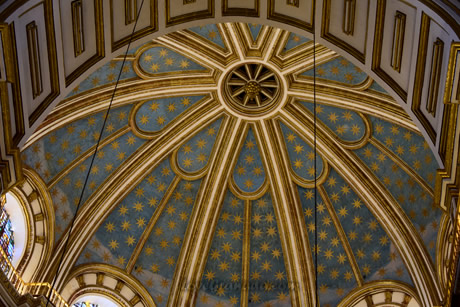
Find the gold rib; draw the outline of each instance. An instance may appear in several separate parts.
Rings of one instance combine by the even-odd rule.
[[[180,183],[181,179],[180,177],[176,175],[170,185],[162,200],[157,208],[153,214],[146,228],[142,234],[128,262],[126,268],[127,273],[130,274],[144,246],[159,218],[163,212],[166,205],[173,194],[178,184]]]
[[[431,197],[434,197],[434,193],[433,190],[425,180],[418,174],[404,161],[391,151],[379,141],[372,137],[369,139],[370,143],[383,152],[395,163],[417,182]]]
[[[249,292],[249,278],[250,270],[249,266],[250,260],[250,243],[251,225],[250,220],[251,222],[251,201],[245,199],[244,203],[245,207],[244,216],[244,232],[243,236],[242,259],[242,265],[241,284],[242,288],[241,291],[240,306],[244,307],[248,306]]]
[[[233,73],[242,79],[247,82],[251,80],[248,80],[246,76],[241,73],[240,71],[236,70],[234,70]]]
[[[355,258],[350,245],[346,236],[346,234],[341,225],[340,221],[330,200],[324,187],[322,185],[318,187],[321,197],[325,203],[328,211],[332,219],[338,235],[340,238],[346,254],[349,260],[351,266],[358,285],[358,287],[362,286],[364,282],[358,265]]]
[[[48,188],[51,189],[55,185],[65,176],[70,172],[81,164],[85,160],[94,154],[94,150],[96,149],[96,145],[93,145],[83,153],[64,168],[50,180],[48,184]],[[99,150],[103,149],[110,143],[120,137],[129,132],[132,129],[129,127],[125,127],[120,129],[111,135],[101,141],[99,145]]]

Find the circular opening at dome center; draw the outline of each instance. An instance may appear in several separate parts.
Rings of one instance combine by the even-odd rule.
[[[226,75],[224,83],[224,94],[227,102],[233,109],[245,115],[254,116],[259,116],[269,111],[278,105],[280,95],[282,88],[279,76],[272,69],[261,63],[244,63],[234,68]]]

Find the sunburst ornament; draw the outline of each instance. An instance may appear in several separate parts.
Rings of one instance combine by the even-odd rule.
[[[226,100],[233,109],[245,115],[259,116],[274,108],[278,104],[280,95],[282,88],[279,75],[267,66],[261,63],[244,63],[232,69],[226,76],[224,90]]]

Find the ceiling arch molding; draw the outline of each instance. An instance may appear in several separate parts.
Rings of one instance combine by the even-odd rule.
[[[347,44],[341,29],[343,14],[330,19],[330,12],[342,12],[340,1],[318,0],[315,4],[316,36],[317,42],[341,54],[379,83],[403,108],[421,131],[434,153],[438,162],[449,168],[440,173],[438,194],[442,204],[451,202],[446,199],[452,196],[452,182],[455,182],[456,166],[451,160],[457,160],[458,156],[450,144],[458,141],[448,127],[455,127],[458,110],[455,105],[442,104],[448,61],[443,61],[438,78],[440,82],[436,116],[424,112],[429,85],[422,86],[422,72],[428,75],[431,58],[430,46],[436,38],[435,34],[421,36],[417,35],[430,28],[445,45],[443,58],[449,58],[450,42],[459,40],[460,30],[450,7],[426,1],[411,0],[407,1],[362,1],[368,9],[356,10],[359,21],[364,21],[366,32],[359,30]],[[100,67],[123,54],[126,43],[127,27],[117,26],[109,16],[113,14],[121,14],[122,6],[118,9],[109,5],[108,1],[102,1],[93,16],[95,21],[85,25],[88,32],[99,33],[104,43],[97,52],[90,48],[77,56],[64,56],[64,44],[49,44],[41,46],[39,57],[42,67],[44,77],[38,81],[43,83],[45,91],[35,98],[29,99],[27,85],[32,83],[31,76],[23,71],[29,66],[28,47],[19,45],[27,43],[24,23],[34,21],[38,26],[34,29],[43,41],[66,36],[73,37],[72,29],[62,28],[61,19],[71,20],[71,11],[62,11],[56,1],[48,0],[36,6],[34,1],[6,2],[1,6],[4,10],[3,21],[17,26],[2,27],[3,73],[13,85],[11,93],[4,97],[3,109],[10,111],[14,128],[9,135],[3,135],[5,141],[21,148],[52,110],[81,82]],[[172,25],[167,22],[168,17],[160,15],[168,0],[151,1],[143,10],[153,13],[149,22],[145,11],[141,15],[147,18],[140,26],[143,30],[137,31],[131,47],[135,48],[151,40],[175,31],[209,23],[236,21],[269,25],[297,33],[312,39],[312,27],[299,22],[294,8],[273,7],[273,1],[253,1],[258,8],[258,17],[247,16],[246,10],[234,8],[221,12],[222,7],[215,5],[210,0],[209,15],[193,14],[179,19]],[[393,7],[408,18],[403,40],[404,64],[401,71],[395,71],[388,59],[392,53],[391,47],[384,49],[378,40],[391,41],[393,33],[384,30],[384,26],[395,23]],[[21,169],[19,157],[1,153],[10,170]],[[199,5],[183,6],[190,13],[202,6],[206,0],[201,0]],[[4,187],[10,186],[14,177],[5,176]],[[52,22],[43,28],[44,11]],[[87,35],[85,43],[91,45],[95,36]],[[125,37],[114,45],[113,37]],[[404,83],[404,88],[395,85]],[[103,10],[110,14],[99,14]],[[18,62],[10,61],[16,57]],[[307,7],[313,2],[307,1]],[[16,141],[6,141],[11,138]]]
[[[353,183],[363,198],[368,200],[370,208],[375,215],[379,216],[385,220],[384,224],[388,232],[396,243],[401,253],[406,258],[406,263],[411,271],[417,288],[422,294],[422,301],[426,304],[435,306],[441,298],[441,290],[438,283],[426,283],[427,280],[421,276],[430,276],[435,279],[437,274],[423,244],[420,239],[410,238],[403,234],[416,232],[400,208],[396,200],[383,189],[375,187],[370,188],[371,181],[363,180],[356,181],[350,178]],[[324,131],[318,131],[318,148],[328,159],[331,164],[335,166],[342,176],[348,177],[347,174],[361,172],[365,178],[374,176],[363,167],[359,161],[346,152],[339,153],[346,159],[348,163],[343,163],[333,158],[335,150],[342,151],[339,146],[333,147],[325,140],[334,140],[334,138],[325,137]],[[282,112],[282,117],[292,125],[298,122],[299,117],[292,115],[300,110],[288,110]],[[299,134],[303,134],[308,139],[312,140],[313,136],[311,132],[303,130],[299,127],[296,127]],[[436,301],[430,301],[433,297],[426,296],[427,293],[435,293],[438,298]],[[411,261],[414,257],[422,261],[417,264]],[[303,120],[299,120],[305,125],[312,125],[312,122],[307,123]],[[404,230],[408,225],[411,229]],[[381,206],[382,203],[388,204],[385,206]],[[416,244],[413,240],[419,241]],[[370,195],[369,191],[374,191]],[[411,245],[407,242],[412,241]],[[420,263],[424,263],[423,267]]]
[[[72,232],[69,244],[72,248],[66,250],[62,262],[62,268],[56,280],[57,288],[63,287],[62,280],[73,266],[76,260],[74,257],[80,253],[93,233],[96,229],[85,227],[89,217],[102,223],[104,219],[118,203],[128,192],[133,183],[143,179],[138,174],[146,174],[153,169],[164,156],[170,154],[191,131],[194,131],[203,125],[203,124],[219,117],[221,108],[216,106],[209,108],[207,113],[198,120],[187,124],[186,126],[180,123],[169,132],[144,148],[124,166],[117,171],[123,173],[127,172],[133,176],[128,179],[122,177],[112,176],[103,184],[112,192],[108,193],[103,189],[99,189],[100,193],[93,195],[83,207],[76,218],[74,228],[80,230]],[[68,230],[67,228],[59,243],[55,249],[57,252],[51,260],[52,265],[47,268],[46,275],[53,275],[60,258],[64,243],[68,235]],[[147,156],[150,163],[145,164],[139,163],[141,156]],[[171,135],[176,135],[175,142],[171,142]]]
[[[345,56],[379,83],[395,98],[411,117],[429,141],[433,149],[437,148],[438,140],[429,138],[424,126],[411,109],[412,92],[415,70],[411,67],[416,63],[417,47],[416,41],[421,22],[418,17],[423,12],[428,15],[434,28],[433,22],[446,25],[444,37],[446,41],[457,40],[460,32],[458,25],[450,23],[451,19],[443,20],[447,16],[442,8],[432,4],[427,7],[425,1],[412,0],[408,2],[392,1],[367,2],[367,10],[357,10],[356,14],[365,21],[366,28],[361,37],[355,37],[349,44],[337,37],[343,35],[336,32],[334,21],[337,23],[345,17],[329,18],[331,9],[340,9],[341,3],[330,1],[316,1],[316,24],[321,26],[317,28],[317,42]],[[244,10],[234,10],[231,17],[221,13],[221,7],[210,5],[210,15],[193,14],[183,18],[174,25],[167,24],[168,17],[158,18],[159,12],[168,13],[158,9],[167,6],[170,0],[157,0],[147,4],[142,11],[151,11],[155,15],[153,28],[155,32],[139,30],[131,47],[135,47],[160,36],[182,29],[189,28],[204,23],[214,23],[236,21],[264,24],[298,33],[312,39],[311,28],[303,26],[296,21],[297,11],[291,7],[273,7],[273,10],[260,9],[258,17],[247,17]],[[41,106],[41,111],[32,118],[24,118],[26,130],[20,143],[21,147],[28,138],[60,100],[69,94],[72,89],[97,68],[124,52],[117,42],[115,49],[114,40],[109,36],[104,39],[104,56],[97,57],[97,61],[86,62],[72,72],[58,71],[58,76],[52,76],[56,80],[63,80],[78,70],[80,76],[71,82],[59,82],[58,94],[52,101],[40,102],[40,97],[34,100],[34,104]],[[392,14],[385,14],[385,20],[380,20],[378,10],[386,10],[391,13],[390,5],[396,5],[414,23],[406,28],[404,39],[411,40],[404,49],[404,61],[409,65],[397,74],[384,68],[388,63],[382,62],[382,67],[377,63],[376,52],[383,52],[383,62],[386,56],[385,52],[391,54],[391,50],[380,50],[381,46],[372,39],[383,35],[387,39],[391,39],[390,34],[384,33],[381,23],[393,23]],[[52,0],[43,2],[43,6],[54,18],[54,29],[37,29],[47,35],[73,36],[72,29],[60,28],[60,20],[71,19],[71,11],[60,11],[58,6],[53,6]],[[101,9],[112,13],[96,16],[98,23],[88,26],[93,32],[104,25],[104,35],[111,33],[116,36],[127,30],[106,19],[112,14],[118,14],[122,8],[111,7],[104,0]],[[10,6],[9,16],[4,19],[8,22],[21,23],[25,18],[34,19],[39,12],[33,5],[34,1],[27,1],[18,8],[17,4]],[[50,56],[65,67],[74,65],[76,57],[64,56],[63,44],[56,44],[56,51],[48,50]],[[404,73],[404,79],[409,82],[403,91],[404,95],[394,89],[395,84],[401,77]],[[203,0],[188,6],[184,4],[183,9],[191,13],[207,2]],[[366,41],[366,46],[360,46],[366,50],[365,54],[356,51],[358,47],[353,45],[358,40]],[[255,5],[267,8],[274,6],[272,1],[254,1]],[[19,39],[23,34],[22,29],[16,28],[14,34],[19,44],[28,41]],[[30,114],[34,111],[24,97],[25,108]],[[21,83],[30,82],[29,77],[23,74],[18,77],[25,80]],[[80,55],[89,58],[91,51],[86,50]],[[19,54],[19,63],[28,61]],[[439,125],[434,124],[432,128],[438,132]],[[313,5],[313,1],[307,1],[307,7]],[[442,86],[439,93],[444,93]],[[124,46],[129,42],[125,39]]]
[[[17,185],[9,191],[18,199],[24,213],[26,220],[26,234],[27,238],[24,248],[24,252],[17,266],[17,270],[23,274],[22,278],[27,282],[39,276],[44,269],[43,263],[46,263],[51,256],[52,248],[52,243],[54,239],[54,211],[52,207],[52,201],[44,182],[41,179],[33,170],[27,169],[23,170],[25,178],[22,183]]]
[[[228,176],[224,176],[232,169],[229,163],[225,167],[221,167],[219,161],[228,160],[232,153],[236,151],[235,141],[242,132],[244,128],[243,121],[234,118],[225,133],[225,139],[222,143],[219,149],[219,153],[212,162],[209,176],[204,184],[204,189],[206,192],[201,195],[199,201],[207,206],[201,206],[197,212],[194,225],[188,233],[185,242],[184,251],[180,254],[183,256],[179,261],[177,271],[179,275],[172,287],[171,292],[170,305],[184,304],[186,305],[194,303],[199,287],[199,282],[204,264],[202,258],[209,245],[209,234],[214,229],[215,225],[225,192],[224,188],[228,183]]]
[[[287,182],[286,169],[283,169],[278,153],[279,147],[275,142],[275,139],[271,139],[267,136],[272,127],[265,121],[259,123],[257,131],[267,157],[267,164],[269,165],[268,172],[273,188],[274,207],[279,220],[280,234],[285,233],[282,237],[286,236],[290,240],[285,240],[284,244],[287,245],[286,251],[291,258],[293,269],[292,280],[294,284],[291,285],[293,292],[298,292],[299,297],[298,301],[300,305],[317,304],[317,299],[311,283],[313,268],[310,259],[305,259],[307,254],[302,250],[302,246],[298,240],[300,231],[298,223],[296,223],[296,218],[294,206],[293,197],[289,190],[290,183]],[[306,268],[303,270],[298,270],[299,267]]]
[[[438,273],[444,289],[448,288],[446,275],[448,275],[448,271],[452,264],[451,255],[453,251],[452,245],[454,244],[454,233],[452,220],[450,219],[448,215],[444,215],[442,222],[442,225],[438,240],[440,247],[441,252],[439,253],[437,261],[438,265]]]
[[[162,1],[149,1],[127,58],[133,66],[127,67],[113,106],[119,110],[132,110],[120,115],[119,124],[111,122],[101,144],[117,160],[122,160],[105,179],[100,172],[98,182],[92,183],[76,222],[78,233],[70,237],[71,249],[63,252],[63,243],[68,235],[66,206],[70,209],[77,198],[63,187],[72,180],[76,188],[81,185],[75,173],[83,173],[89,158],[95,149],[90,140],[80,141],[88,135],[79,125],[84,121],[94,139],[94,120],[103,118],[114,84],[99,84],[100,80],[88,78],[105,65],[120,68],[122,51],[129,38],[129,23],[113,24],[113,16],[123,17],[123,6],[107,5],[110,1],[98,1],[93,13],[95,27],[88,23],[85,31],[95,31],[104,38],[104,45],[99,40],[95,51],[91,40],[99,36],[71,37],[80,41],[78,56],[63,52],[77,47],[59,41],[69,28],[60,28],[66,13],[57,2],[48,0],[41,2],[26,2],[8,17],[13,24],[1,28],[3,38],[10,36],[33,47],[29,50],[2,43],[5,55],[17,54],[18,62],[8,61],[0,75],[22,83],[2,97],[2,118],[17,120],[11,127],[17,145],[24,148],[22,156],[25,164],[31,166],[35,160],[49,161],[43,169],[38,164],[37,171],[52,193],[62,193],[65,200],[52,199],[60,208],[55,208],[56,252],[41,277],[52,280],[61,253],[65,252],[62,272],[58,275],[58,286],[62,291],[67,276],[74,266],[85,262],[84,258],[98,262],[97,253],[90,254],[88,247],[100,231],[112,232],[114,228],[109,219],[122,198],[132,200],[132,211],[142,211],[143,205],[134,198],[143,196],[142,184],[170,157],[175,159],[170,171],[175,176],[158,208],[145,211],[152,213],[146,228],[142,217],[137,220],[136,231],[143,234],[126,240],[127,250],[133,249],[126,259],[115,250],[110,262],[148,285],[137,262],[147,265],[150,245],[162,230],[154,229],[157,222],[174,213],[173,205],[188,205],[179,190],[187,180],[199,182],[194,205],[182,213],[186,221],[182,239],[157,244],[178,244],[161,285],[166,289],[156,293],[158,286],[148,286],[151,298],[172,305],[187,305],[203,298],[195,286],[203,281],[209,253],[217,237],[226,235],[217,231],[227,189],[245,202],[245,217],[259,221],[250,209],[256,198],[268,195],[278,228],[270,228],[271,236],[278,231],[285,273],[277,276],[297,282],[287,295],[294,305],[310,305],[315,299],[312,277],[313,263],[310,253],[311,239],[302,210],[306,205],[300,191],[311,188],[311,167],[304,166],[304,176],[292,177],[306,160],[293,160],[293,150],[301,152],[311,138],[311,91],[316,90],[318,101],[331,116],[319,118],[319,147],[325,154],[320,193],[335,230],[341,240],[338,262],[348,259],[353,273],[343,275],[344,284],[354,275],[357,288],[366,285],[365,271],[355,258],[341,219],[346,211],[339,212],[323,179],[332,174],[341,176],[369,206],[371,215],[384,224],[383,228],[399,252],[423,306],[439,305],[445,298],[439,278],[449,278],[439,273],[438,248],[450,249],[444,233],[433,240],[423,234],[426,224],[420,225],[405,206],[413,203],[414,195],[397,195],[363,155],[364,149],[377,148],[388,170],[398,168],[404,182],[421,188],[421,197],[434,198],[442,208],[428,206],[428,201],[421,201],[419,214],[446,228],[445,217],[452,209],[450,199],[440,199],[440,191],[455,200],[455,181],[451,190],[446,189],[449,177],[456,177],[457,107],[441,103],[447,63],[437,61],[439,68],[429,66],[433,59],[445,59],[449,49],[440,43],[458,40],[457,25],[443,15],[441,20],[432,6],[400,0],[359,1],[357,19],[363,27],[353,31],[350,23],[343,30],[342,1],[317,1],[313,11],[310,1],[301,2],[299,9],[270,2],[254,2],[254,17],[249,17],[241,10],[222,9],[212,1],[198,0],[192,4],[172,6],[159,19],[156,10],[166,4]],[[232,84],[230,72],[238,69],[238,61],[249,63],[247,73],[262,63],[281,80],[282,103],[263,113],[255,107],[246,113],[235,111],[221,92],[225,80]],[[265,167],[264,184],[251,190],[253,182],[244,177],[244,170],[235,178],[234,164],[252,166],[251,141],[243,151],[244,127],[249,125],[261,154],[257,162]],[[195,140],[200,151],[209,142],[220,148],[197,157],[203,168],[192,166],[185,143],[218,118],[225,118],[215,138]],[[330,67],[330,73],[313,87],[311,66],[313,15],[316,21],[317,42],[325,45],[319,48],[317,67]],[[255,227],[250,221],[245,227],[244,283],[249,286],[250,249],[267,249],[266,242],[255,248],[248,238]],[[399,134],[398,143],[413,138],[414,142],[392,147],[373,135],[383,120],[387,137]],[[304,140],[290,149],[277,120],[290,122],[287,128],[295,130]],[[208,95],[209,99],[196,102],[167,100],[172,92],[176,95]],[[259,294],[243,287],[240,300],[245,304],[260,300]],[[350,79],[337,80],[332,65],[354,70]],[[430,73],[440,81],[437,99],[427,94],[428,89],[437,84],[428,82]],[[162,111],[169,116],[166,124],[153,114],[158,106],[153,99],[161,100]],[[439,173],[434,187],[434,160],[449,167],[445,174]],[[174,60],[165,58],[161,70],[151,59],[168,53],[175,54]],[[199,34],[205,22],[215,35],[212,40]],[[118,243],[103,236],[106,251],[118,249]],[[239,299],[216,291],[212,300],[228,299],[232,302]],[[68,150],[68,165],[56,156],[59,148]],[[287,294],[265,294],[265,300],[285,300]],[[262,91],[252,83],[244,92],[256,95]],[[85,229],[87,219],[95,220],[100,229]],[[79,90],[76,83],[93,83],[92,90]],[[133,150],[128,153],[116,151],[120,142]],[[53,42],[57,36],[57,44],[35,44],[43,38]],[[258,177],[262,172],[255,167],[245,171]],[[28,143],[26,139],[36,127],[39,131]],[[153,264],[147,275],[156,274],[159,269]],[[312,15],[301,15],[298,10],[311,9]],[[169,220],[168,230],[172,234],[176,223]],[[45,15],[55,19],[43,27]],[[13,106],[19,101],[24,113],[10,114],[21,111]],[[344,127],[334,125],[337,118],[337,111]],[[215,23],[232,20],[250,24]],[[129,228],[119,217],[117,227]],[[346,294],[344,289],[337,289],[336,298]],[[294,36],[302,46],[291,47]],[[445,229],[434,225],[431,234]],[[69,149],[65,137],[76,143]],[[427,162],[426,172],[417,159]],[[265,292],[269,293],[272,286],[267,280]],[[428,36],[420,33],[428,28],[432,30]],[[434,112],[424,112],[435,103]],[[236,160],[244,151],[246,160]],[[101,163],[91,176],[104,168]],[[338,277],[331,268],[330,279]],[[257,27],[264,29],[257,39]],[[28,75],[38,67],[41,73]],[[34,88],[32,92],[23,91],[30,85]],[[81,48],[86,38],[88,50]],[[21,132],[20,117],[26,128]],[[434,150],[434,156],[426,152],[427,148]],[[25,40],[23,25],[30,40]],[[350,60],[335,55],[334,50]],[[74,134],[76,123],[80,135]],[[389,243],[381,238],[381,246]]]
[[[402,283],[389,285],[384,282],[373,282],[365,285],[349,294],[347,297],[342,300],[338,306],[342,307],[349,306],[415,306],[420,306],[420,299],[411,287]]]
[[[99,295],[108,297],[117,303],[121,306],[157,306],[154,302],[143,285],[120,269],[107,265],[101,264],[97,266],[81,266],[74,269],[68,277],[62,292],[65,299],[69,302],[74,302],[79,297],[83,295]]]

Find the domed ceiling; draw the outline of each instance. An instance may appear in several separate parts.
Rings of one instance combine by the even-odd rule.
[[[186,276],[200,287],[192,302],[198,306],[226,306],[244,304],[250,306],[285,306],[298,303],[303,291],[315,291],[315,271],[321,306],[335,306],[354,289],[370,282],[383,280],[415,288],[414,281],[419,278],[406,266],[425,257],[432,267],[436,267],[437,236],[443,212],[433,202],[434,176],[438,166],[427,144],[407,115],[385,91],[352,63],[325,47],[316,46],[316,122],[313,98],[313,41],[286,31],[254,24],[219,24],[192,28],[167,35],[129,51],[125,65],[122,57],[114,59],[91,74],[52,113],[23,152],[23,162],[39,174],[49,189],[55,210],[54,233],[55,246],[62,247],[64,234],[68,231],[89,171],[89,175],[71,244],[74,268],[103,262],[121,269],[141,282],[159,307],[181,295],[180,286]],[[106,122],[92,168],[91,163],[116,79],[121,69],[120,83]],[[421,257],[411,260],[407,245],[419,250]],[[308,286],[302,289],[295,284],[300,280]]]

